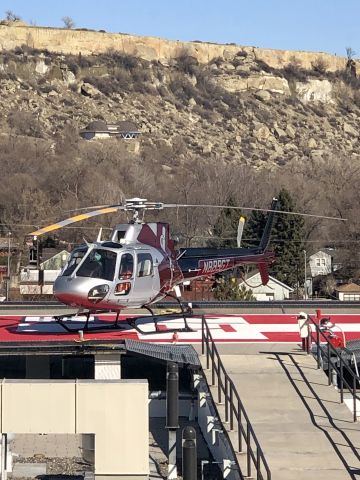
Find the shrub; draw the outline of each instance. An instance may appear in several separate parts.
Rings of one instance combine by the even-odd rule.
[[[180,75],[176,75],[178,76],[174,76],[170,83],[169,87],[173,94],[177,97],[182,100],[188,100],[192,97],[196,96],[196,90],[193,86],[187,79]]]
[[[240,57],[247,58],[248,54],[246,51],[241,50],[237,52],[236,57]]]
[[[188,55],[182,55],[176,58],[178,68],[183,72],[190,75],[195,75],[197,71],[199,63],[195,57]]]
[[[312,63],[312,67],[315,73],[322,74],[326,73],[327,69],[328,69],[328,65],[326,61],[320,57],[319,57],[313,62]]]
[[[9,125],[17,134],[37,137],[41,137],[41,131],[40,124],[36,116],[29,112],[21,110],[15,110],[10,112],[7,119]]]

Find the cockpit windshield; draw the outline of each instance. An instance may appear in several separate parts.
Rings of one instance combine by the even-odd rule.
[[[111,281],[114,279],[116,260],[117,256],[115,252],[109,250],[101,249],[93,249],[86,258],[76,273],[77,276],[84,277],[91,277]]]
[[[87,251],[87,248],[78,248],[72,252],[70,257],[62,273],[62,276],[70,276],[74,271],[80,263],[82,260]]]

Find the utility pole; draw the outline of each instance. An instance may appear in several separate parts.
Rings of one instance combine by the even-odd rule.
[[[6,301],[10,300],[9,299],[10,283],[10,264],[11,246],[11,232],[8,232],[8,250],[7,269],[7,274],[6,293]]]

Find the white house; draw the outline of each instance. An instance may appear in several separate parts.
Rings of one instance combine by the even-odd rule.
[[[321,250],[309,256],[309,264],[311,275],[311,277],[315,277],[319,275],[329,275],[332,271],[332,256],[324,250]]]
[[[20,294],[25,296],[44,295],[53,295],[53,285],[57,277],[67,261],[70,253],[65,250],[63,250],[50,257],[40,264],[41,270],[43,270],[44,282],[43,286],[38,286],[39,272],[36,268],[22,268],[20,272]]]
[[[259,301],[284,300],[289,298],[289,294],[294,291],[292,288],[279,281],[270,275],[268,284],[263,286],[259,272],[252,276],[247,279],[246,282],[241,282],[238,286],[245,286],[247,290],[251,289],[255,298]]]
[[[141,135],[134,123],[129,121],[121,121],[115,124],[108,124],[101,120],[95,120],[86,127],[80,131],[80,136],[87,140],[98,139],[102,139],[107,138],[116,137],[127,140],[132,140],[137,138]]]
[[[356,284],[352,283],[349,284],[343,285],[342,285],[335,288],[337,299],[343,301],[360,301],[360,286]]]

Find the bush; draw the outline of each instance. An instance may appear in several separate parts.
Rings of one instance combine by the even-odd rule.
[[[40,123],[36,117],[36,116],[29,112],[21,110],[16,110],[9,113],[7,120],[9,125],[14,131],[16,133],[20,135],[24,135],[37,137],[41,137],[41,132]]]
[[[171,81],[169,87],[172,92],[175,96],[181,100],[188,101],[190,98],[198,96],[196,90],[193,86],[187,79],[180,75],[175,75]]]
[[[325,74],[328,68],[328,66],[327,62],[320,57],[319,57],[313,62],[312,63],[312,67],[314,71],[315,72],[319,74]]]
[[[99,57],[102,59],[108,64],[112,66],[117,66],[122,67],[130,71],[135,68],[138,67],[141,62],[138,58],[132,55],[121,53],[111,50]]]
[[[182,55],[176,58],[178,68],[183,72],[190,75],[195,75],[197,71],[199,63],[198,61],[195,57],[187,55]]]
[[[85,77],[83,82],[89,83],[99,90],[99,91],[105,95],[110,95],[118,90],[117,89],[118,84],[108,77]]]

